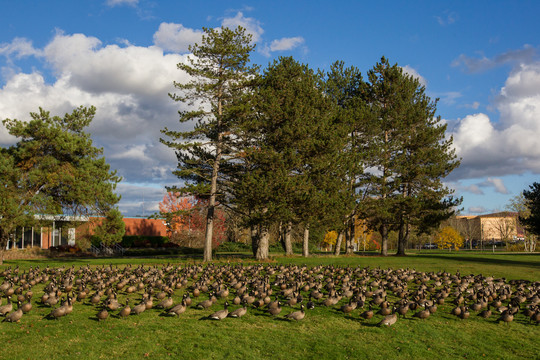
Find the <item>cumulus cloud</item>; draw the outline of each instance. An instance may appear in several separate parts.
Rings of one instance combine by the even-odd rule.
[[[38,49],[34,48],[32,42],[29,40],[24,38],[20,38],[16,37],[11,43],[6,43],[0,44],[0,55],[9,58],[13,57],[18,59],[29,56],[41,56],[42,52]]]
[[[202,36],[202,31],[190,29],[185,27],[181,24],[169,23],[161,23],[158,30],[153,36],[154,44],[166,51],[170,51],[183,53],[188,51],[189,45],[193,45],[195,43],[200,43]]]
[[[177,63],[186,61],[186,56],[175,54],[164,54],[162,49],[156,46],[145,47],[109,45],[103,46],[99,39],[81,34],[66,35],[59,32],[43,49],[33,49],[29,41],[18,39],[2,46],[4,56],[14,56],[21,54],[39,57],[53,73],[52,81],[46,81],[44,75],[36,70],[30,73],[17,72],[8,78],[0,91],[0,119],[9,118],[28,120],[30,112],[36,112],[40,106],[54,114],[62,116],[80,105],[87,106],[94,105],[97,109],[95,118],[88,130],[97,146],[104,148],[104,154],[112,169],[117,169],[126,183],[140,183],[152,181],[163,186],[179,181],[170,172],[177,166],[174,152],[159,142],[160,130],[165,127],[180,129],[177,112],[182,105],[171,100],[167,94],[175,91],[173,81],[187,81],[188,76],[176,68]],[[0,144],[6,146],[16,142],[0,125]],[[129,193],[123,193],[120,186],[119,191],[123,197],[121,206],[134,202]],[[150,191],[145,202],[162,200],[158,197],[151,200]]]
[[[289,38],[283,38],[274,40],[269,44],[271,45],[265,44],[259,49],[260,53],[269,58],[272,52],[280,51],[284,51],[291,50],[296,48],[304,43],[303,37],[293,37]]]
[[[30,40],[17,37],[9,43],[0,44],[0,56],[5,57],[7,66],[2,69],[4,77],[0,91],[0,119],[7,118],[29,120],[29,112],[36,112],[40,106],[54,115],[63,115],[80,106],[97,106],[96,115],[88,130],[96,146],[103,147],[106,160],[125,180],[117,189],[122,196],[120,207],[127,215],[142,211],[140,196],[141,190],[145,191],[145,207],[152,202],[157,206],[162,197],[162,187],[179,182],[171,173],[176,167],[177,160],[173,151],[159,142],[161,129],[188,130],[192,125],[178,123],[178,110],[185,110],[187,105],[173,102],[167,94],[179,91],[173,86],[173,81],[184,83],[190,80],[187,74],[177,69],[177,63],[187,62],[188,54],[179,55],[187,50],[187,45],[196,42],[201,38],[201,31],[187,28],[180,24],[162,23],[154,34],[154,45],[146,47],[132,45],[127,40],[105,45],[98,38],[81,34],[65,34],[60,31],[42,48],[35,48]],[[253,36],[255,41],[262,41],[263,30],[259,22],[238,12],[235,16],[222,19],[222,25],[234,28],[238,25],[245,27]],[[35,69],[27,73],[21,71],[17,66],[17,61],[27,57],[38,58],[44,65],[45,73]],[[270,43],[271,51],[281,51],[299,46],[304,41],[300,37],[277,40]],[[9,135],[4,127],[0,125],[0,145],[8,147],[17,140]],[[137,5],[137,1],[108,1],[108,6],[127,5]]]
[[[264,31],[259,21],[253,18],[248,17],[244,17],[244,14],[242,12],[238,12],[235,17],[227,17],[222,20],[222,26],[234,29],[240,26],[246,29],[247,32],[252,35],[252,40],[256,43],[260,41]]]
[[[511,174],[521,174],[527,172],[540,173],[540,117],[540,61],[516,66],[509,75],[503,87],[499,91],[494,101],[494,106],[500,114],[499,120],[495,122],[486,114],[480,113],[469,115],[459,121],[452,133],[454,137],[454,145],[458,154],[462,159],[461,166],[450,176],[475,178],[488,176],[495,177]],[[498,191],[505,193],[504,187],[497,187]],[[491,185],[495,186],[494,180]]]
[[[418,71],[409,65],[406,65],[402,67],[402,68],[405,73],[414,78],[418,79],[418,80],[422,86],[427,86],[427,80],[422,76],[418,73]]]

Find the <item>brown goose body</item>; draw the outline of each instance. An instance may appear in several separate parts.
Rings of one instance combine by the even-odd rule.
[[[106,308],[103,308],[97,315],[98,321],[102,321],[107,319],[109,315],[109,314]]]
[[[295,311],[286,315],[286,318],[290,320],[300,321],[300,320],[304,319],[305,316],[304,305],[301,305],[301,309],[299,311]]]
[[[393,313],[384,317],[378,324],[378,326],[391,326],[397,322],[398,316],[397,318],[397,313],[395,313],[395,307],[393,310]]]
[[[131,313],[131,307],[129,305],[129,299],[126,299],[126,303],[125,307],[124,307],[120,310],[119,315],[121,317],[126,317],[130,315]]]
[[[224,309],[217,311],[210,315],[208,318],[214,320],[221,320],[227,317],[229,313],[228,308],[228,302],[225,302],[224,307]]]
[[[5,315],[13,310],[13,306],[11,302],[11,298],[9,296],[8,298],[8,302],[7,304],[0,307],[0,315],[5,316]]]
[[[178,316],[184,312],[185,312],[186,308],[185,300],[183,300],[182,303],[175,306],[168,310],[168,313],[171,314]]]
[[[230,317],[235,318],[239,318],[243,316],[247,313],[247,307],[245,303],[244,306],[235,310],[227,315]]]
[[[23,315],[23,310],[22,310],[20,301],[19,300],[18,305],[19,305],[17,310],[6,315],[6,318],[2,321],[5,322],[19,322]]]

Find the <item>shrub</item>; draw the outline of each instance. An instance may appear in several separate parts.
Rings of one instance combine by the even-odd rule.
[[[221,252],[242,252],[251,251],[251,246],[247,244],[239,242],[224,242],[217,247],[216,251]]]

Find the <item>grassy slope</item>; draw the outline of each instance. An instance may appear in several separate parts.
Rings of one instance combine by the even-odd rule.
[[[358,310],[347,316],[337,310],[341,304],[332,308],[319,307],[312,311],[308,311],[305,319],[299,323],[270,318],[260,310],[250,309],[246,317],[218,322],[203,320],[206,315],[222,307],[222,300],[210,310],[189,309],[178,318],[160,316],[161,311],[153,309],[127,319],[110,318],[100,323],[95,317],[97,310],[91,305],[77,303],[72,314],[56,321],[43,318],[51,309],[35,305],[31,313],[25,315],[19,324],[0,323],[0,341],[4,344],[1,357],[6,359],[43,358],[53,359],[148,358],[218,359],[225,358],[257,359],[326,358],[334,359],[357,358],[387,359],[392,358],[436,359],[475,358],[522,359],[537,358],[540,353],[540,326],[529,325],[523,315],[518,315],[513,323],[507,324],[495,322],[496,316],[486,321],[471,314],[471,318],[463,321],[450,314],[451,305],[441,306],[436,314],[425,320],[415,318],[401,319],[391,328],[381,328],[374,326],[382,317],[377,315],[371,320],[360,319]],[[472,255],[432,253],[428,255],[401,257],[351,257],[275,258],[277,262],[314,265],[327,264],[392,268],[407,267],[425,271],[445,271],[490,275],[512,279],[540,280],[540,257],[536,255]],[[76,267],[88,264],[165,263],[176,259],[108,259],[104,260],[81,260],[73,262]],[[59,266],[54,260],[35,262],[17,262],[23,268],[37,264]],[[174,295],[175,302],[179,301],[184,289],[178,289]],[[282,315],[294,310],[284,307]],[[125,300],[125,294],[120,294],[120,301]],[[41,295],[39,287],[34,293]],[[64,261],[68,267],[72,262]]]

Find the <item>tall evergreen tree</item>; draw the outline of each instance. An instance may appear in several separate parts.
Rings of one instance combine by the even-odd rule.
[[[94,147],[89,134],[84,131],[90,124],[97,110],[93,107],[79,107],[70,114],[66,114],[63,118],[56,116],[51,117],[49,112],[42,109],[37,113],[30,113],[32,119],[28,122],[6,118],[3,122],[10,134],[20,139],[15,145],[1,151],[2,181],[2,205],[0,205],[1,248],[5,249],[9,233],[16,226],[33,221],[33,213],[44,213],[58,215],[103,215],[113,207],[121,198],[114,193],[117,183],[121,180],[102,157],[102,149]]]
[[[220,177],[222,173],[221,168],[228,162],[233,161],[237,155],[234,144],[237,139],[233,131],[239,118],[246,110],[246,102],[241,100],[250,94],[248,90],[257,76],[258,67],[249,65],[250,55],[254,48],[251,35],[241,26],[233,30],[223,27],[219,29],[203,28],[204,32],[201,43],[190,46],[191,55],[188,64],[179,63],[177,68],[189,74],[192,80],[186,83],[173,83],[180,93],[169,95],[172,99],[191,106],[191,110],[179,111],[181,123],[196,122],[192,131],[176,131],[165,128],[162,132],[169,140],[160,139],[164,144],[176,150],[178,161],[178,170],[173,173],[185,182],[174,190],[208,199],[204,252],[204,261],[212,261],[212,241],[215,209],[219,196],[224,200],[225,190]]]
[[[432,101],[425,93],[425,89],[416,78],[408,75],[396,64],[392,65],[384,57],[368,73],[368,83],[365,90],[365,99],[370,109],[370,122],[369,146],[372,150],[368,166],[366,191],[368,196],[364,202],[364,212],[371,225],[381,233],[382,241],[381,254],[387,255],[387,239],[389,230],[399,231],[397,255],[404,255],[411,226],[437,226],[440,221],[452,215],[454,209],[462,200],[451,197],[452,191],[442,184],[442,179],[460,164],[451,146],[452,138],[447,139],[445,135],[446,127],[435,114],[437,101]]]
[[[336,108],[331,98],[325,95],[318,75],[308,67],[299,63],[289,56],[275,61],[265,70],[257,92],[255,110],[256,116],[245,123],[245,132],[251,134],[253,139],[245,150],[247,161],[251,166],[250,171],[246,172],[236,186],[236,196],[240,206],[249,214],[250,224],[260,230],[255,233],[254,246],[256,257],[260,259],[267,257],[268,237],[268,227],[273,224],[303,224],[306,229],[303,255],[308,256],[307,244],[309,240],[308,229],[316,223],[332,222],[342,217],[342,203],[348,200],[348,193],[342,190],[341,183],[343,168],[340,162],[346,134],[339,133]]]
[[[341,158],[344,171],[341,179],[344,187],[349,189],[349,199],[341,204],[347,207],[341,226],[334,227],[339,233],[336,241],[335,254],[339,256],[342,240],[346,238],[346,252],[351,253],[356,224],[354,220],[357,215],[358,206],[361,202],[364,193],[358,190],[362,188],[365,163],[368,153],[366,133],[367,120],[365,114],[367,110],[366,103],[362,97],[362,90],[365,85],[360,71],[354,66],[346,68],[343,61],[336,61],[331,67],[329,72],[324,74],[325,86],[325,94],[333,99],[338,111],[337,120],[346,136],[344,152]]]

